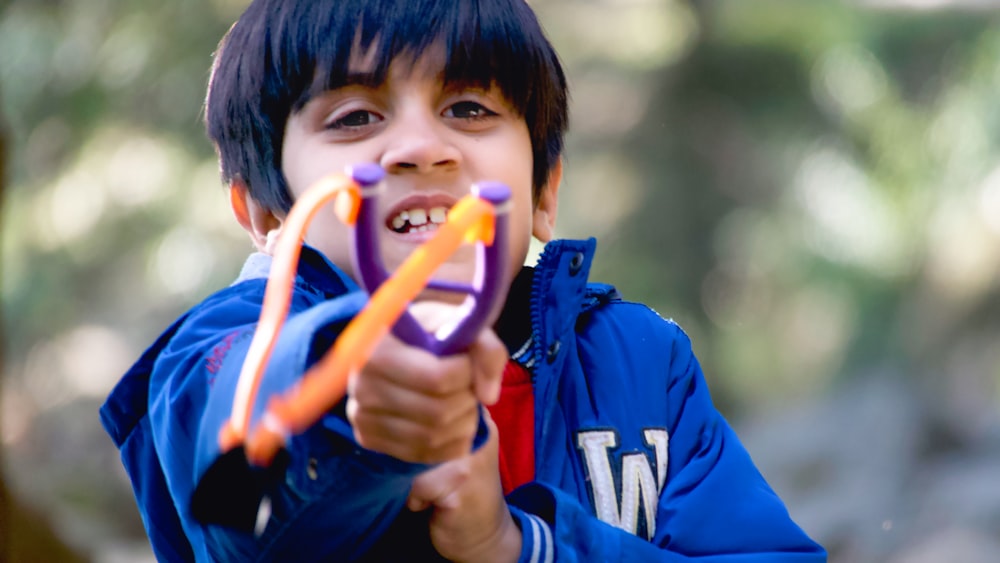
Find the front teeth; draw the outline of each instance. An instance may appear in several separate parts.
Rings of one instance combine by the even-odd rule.
[[[447,209],[443,207],[435,207],[430,209],[430,221],[436,224],[442,224],[446,222],[447,218]]]
[[[406,227],[409,225],[411,231],[420,232],[429,230],[434,228],[438,225],[445,223],[447,219],[447,208],[443,207],[435,207],[428,210],[420,208],[402,211],[392,219],[391,224],[394,230],[401,232],[407,231]]]
[[[426,224],[428,220],[427,212],[422,209],[414,209],[409,212],[409,221],[412,226],[421,226]]]

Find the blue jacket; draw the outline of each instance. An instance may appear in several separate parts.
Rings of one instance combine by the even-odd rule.
[[[521,561],[824,562],[827,554],[796,526],[710,398],[708,388],[689,341],[680,328],[643,305],[620,300],[614,287],[586,282],[595,241],[550,242],[536,266],[531,291],[531,344],[514,358],[532,373],[535,401],[536,479],[508,495],[508,503],[524,538]],[[121,451],[154,552],[162,561],[426,559],[434,555],[426,534],[426,519],[402,507],[412,479],[425,468],[362,449],[355,442],[340,404],[314,427],[291,440],[282,464],[270,472],[253,471],[218,450],[218,432],[230,413],[237,376],[260,311],[269,261],[255,254],[236,283],[210,297],[179,319],[149,348],[116,387],[101,411],[102,421]],[[319,254],[307,248],[303,252],[290,314],[263,381],[260,398],[287,388],[328,348],[342,327],[364,305],[366,295]],[[192,516],[191,500],[198,485],[201,505],[228,525],[203,525]],[[263,497],[268,511],[257,510]]]

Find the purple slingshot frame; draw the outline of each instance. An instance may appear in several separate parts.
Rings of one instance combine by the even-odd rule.
[[[493,244],[476,243],[476,273],[473,281],[469,284],[432,280],[427,285],[428,289],[467,294],[454,320],[433,333],[426,331],[408,311],[404,311],[393,327],[393,333],[406,343],[423,348],[439,356],[448,355],[465,349],[472,344],[483,326],[502,305],[498,298],[508,277],[508,240],[510,187],[498,182],[484,182],[473,185],[473,194],[493,205],[495,220]],[[382,260],[378,231],[383,227],[378,214],[378,191],[386,172],[378,164],[363,164],[351,167],[349,174],[360,187],[360,203],[354,231],[354,265],[364,287],[370,294],[390,277]]]

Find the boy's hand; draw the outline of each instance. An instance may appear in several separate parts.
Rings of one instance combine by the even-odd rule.
[[[430,522],[430,531],[432,543],[441,555],[452,561],[499,562],[518,561],[522,546],[522,536],[510,513],[503,495],[498,466],[498,432],[495,424],[486,412],[490,434],[488,441],[477,451],[441,465],[416,477],[407,502],[409,510],[418,511],[432,506],[433,512]]]
[[[348,385],[347,415],[359,444],[366,448],[410,462],[433,464],[461,457],[469,453],[479,422],[479,401],[490,405],[497,400],[507,351],[493,331],[486,329],[466,352],[446,357],[438,357],[420,348],[407,345],[388,334],[376,347],[368,363],[361,373],[352,377]]]

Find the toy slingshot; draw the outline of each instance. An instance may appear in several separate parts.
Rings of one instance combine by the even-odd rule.
[[[381,229],[377,201],[384,172],[377,164],[351,167],[347,174],[327,177],[309,189],[292,208],[279,235],[259,321],[238,379],[232,414],[219,436],[224,453],[243,444],[248,462],[257,466],[268,466],[289,437],[311,427],[344,396],[349,377],[362,369],[378,341],[390,330],[403,341],[443,356],[469,347],[497,304],[497,293],[506,277],[507,205],[510,189],[499,183],[479,183],[449,211],[447,221],[436,230],[430,240],[416,248],[392,276],[382,263],[378,236]],[[360,313],[350,322],[329,351],[305,373],[299,383],[281,395],[270,398],[258,425],[251,427],[251,415],[259,386],[272,350],[288,312],[294,279],[306,227],[321,207],[333,199],[339,218],[354,229],[354,268],[371,297]],[[424,288],[467,294],[455,320],[433,333],[427,332],[408,311],[407,306]],[[475,244],[477,260],[475,278],[470,285],[430,279],[433,274],[464,243]]]

